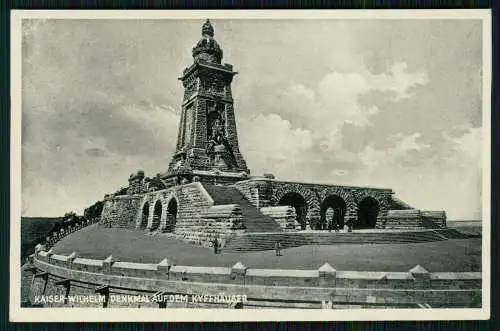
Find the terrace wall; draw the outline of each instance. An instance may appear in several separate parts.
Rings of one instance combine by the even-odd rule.
[[[44,251],[38,251],[31,257],[33,280],[30,290],[30,300],[35,303],[35,296],[84,294],[94,296],[100,294],[107,300],[87,303],[84,306],[109,307],[157,307],[161,304],[150,299],[157,293],[181,297],[196,295],[220,296],[220,294],[238,296],[244,307],[313,307],[320,308],[326,304],[334,308],[358,306],[363,307],[480,307],[482,281],[480,272],[445,273],[430,273],[419,265],[406,272],[375,272],[337,271],[327,263],[315,270],[256,269],[248,268],[239,262],[231,267],[207,267],[171,265],[167,258],[156,264],[131,263],[114,261],[111,256],[104,260],[97,260],[78,258],[76,252],[68,256],[54,254]],[[149,297],[148,302],[117,302],[109,299],[117,294],[124,294]],[[172,307],[186,306],[193,307],[200,303],[171,301],[166,304]],[[227,302],[204,302],[200,306],[227,308]],[[60,302],[44,303],[46,306],[70,306],[76,303]]]
[[[244,230],[244,221],[238,204],[214,206],[214,201],[198,181],[161,190],[132,195],[115,196],[109,195],[105,197],[100,224],[104,226],[142,229],[147,231],[170,232],[170,236],[192,244],[204,246],[210,246],[216,237],[222,246],[228,239]],[[169,203],[175,200],[177,214],[169,216]],[[174,225],[170,228],[167,226],[168,218],[173,216],[175,217]],[[161,209],[159,219],[155,219],[155,208],[158,204]]]

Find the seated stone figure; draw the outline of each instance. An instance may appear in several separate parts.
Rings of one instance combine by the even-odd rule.
[[[211,139],[217,144],[221,144],[224,139],[225,139],[224,134],[224,130],[223,125],[219,119],[217,118],[214,122],[214,123],[212,127],[212,134]]]
[[[211,128],[211,134],[209,138],[209,141],[206,148],[206,154],[213,154],[215,146],[225,146],[222,148],[226,153],[228,157],[226,161],[228,161],[230,166],[235,165],[234,155],[231,147],[224,133],[224,124],[218,117],[214,122]]]

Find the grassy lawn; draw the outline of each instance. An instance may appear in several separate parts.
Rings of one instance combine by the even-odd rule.
[[[240,261],[249,267],[258,268],[305,269],[315,269],[327,262],[338,270],[391,271],[406,271],[418,264],[432,272],[447,271],[452,272],[481,271],[481,239],[459,239],[425,243],[407,244],[373,244],[320,246],[312,245],[281,250],[284,256],[276,257],[273,251],[268,251],[241,253],[224,253],[215,255],[212,250],[195,246],[159,235],[154,236],[140,231],[124,229],[102,228],[95,224],[70,235],[55,245],[54,252],[60,254],[68,254],[75,251],[82,257],[104,259],[110,255],[122,261],[156,263],[167,257],[177,265],[231,266]]]

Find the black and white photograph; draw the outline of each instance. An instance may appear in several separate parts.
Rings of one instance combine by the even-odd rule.
[[[491,15],[488,10],[300,11],[22,11],[12,11],[11,212],[10,317],[12,321],[180,321],[488,319],[490,312]]]

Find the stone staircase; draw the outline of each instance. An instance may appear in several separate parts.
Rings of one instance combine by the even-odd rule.
[[[459,239],[476,238],[480,238],[481,234],[477,232],[472,231],[470,232],[466,230],[462,232],[460,229],[447,228],[442,230],[436,231],[448,239]]]
[[[282,230],[278,223],[271,217],[261,213],[260,210],[250,203],[237,189],[233,187],[213,185],[214,184],[203,184],[205,189],[214,201],[214,205],[221,205],[238,204],[241,210],[246,228],[245,232],[250,233],[281,232]]]
[[[390,209],[401,210],[411,210],[415,209],[415,208],[404,201],[394,196],[392,196],[391,199]]]
[[[381,244],[394,243],[398,244],[431,242],[452,239],[461,239],[470,238],[470,235],[464,234],[454,229],[434,229],[422,230],[421,224],[405,224],[408,226],[403,231],[385,230],[376,231],[332,232],[285,232],[273,218],[264,214],[256,207],[249,202],[237,188],[203,183],[204,188],[214,201],[214,205],[239,205],[242,213],[246,228],[244,233],[236,234],[227,240],[222,252],[241,252],[273,250],[277,241],[279,241],[281,248],[288,248],[309,245],[361,244]],[[414,211],[405,211],[409,214]]]
[[[254,251],[273,250],[276,242],[280,240],[281,248],[288,248],[306,245],[324,245],[347,244],[396,244],[419,243],[446,240],[449,239],[461,239],[470,238],[468,234],[463,234],[453,229],[444,229],[440,230],[400,231],[394,231],[350,232],[300,232],[278,233],[247,233],[237,236],[227,243],[223,252],[243,252]]]
[[[309,239],[300,233],[291,233],[284,232],[280,233],[246,233],[237,236],[230,240],[223,249],[223,252],[244,252],[253,251],[274,250],[276,242],[279,241],[281,249],[286,248],[297,247],[311,244]]]
[[[406,230],[429,229],[441,229],[446,228],[446,217],[444,211],[425,211],[414,209],[407,209],[403,210],[389,210],[387,214],[383,219],[385,229],[402,229]]]

